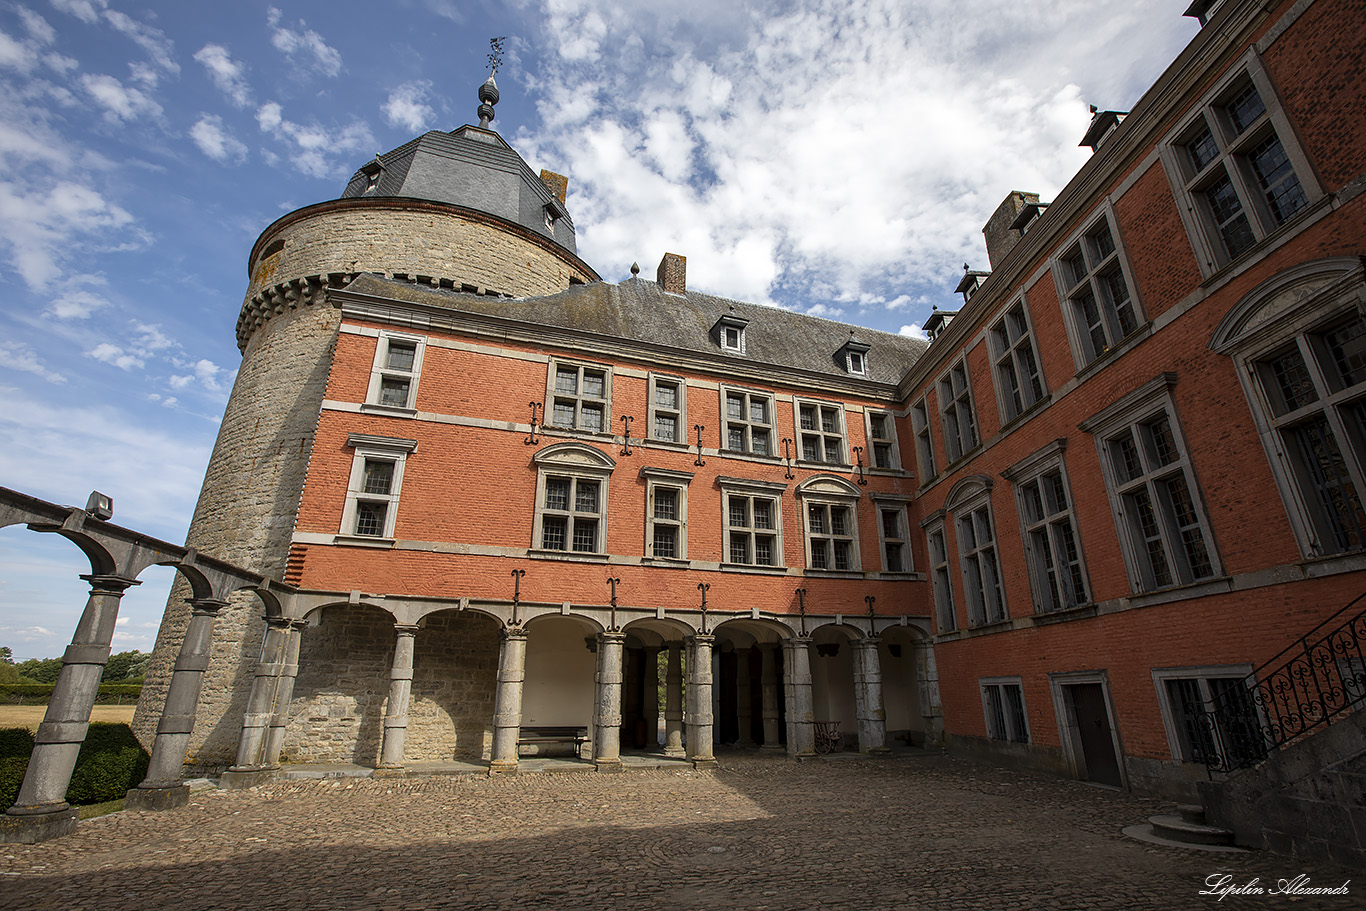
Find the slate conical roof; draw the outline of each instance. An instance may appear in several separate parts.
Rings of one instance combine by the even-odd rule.
[[[340,198],[406,198],[452,204],[504,218],[545,237],[576,254],[575,227],[563,203],[499,134],[489,129],[466,125],[452,132],[430,131],[391,151],[379,155],[356,171]]]

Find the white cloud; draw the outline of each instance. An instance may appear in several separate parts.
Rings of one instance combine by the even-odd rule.
[[[308,29],[301,19],[298,23],[298,30],[290,29],[279,25],[282,11],[271,6],[268,11],[268,26],[272,30],[271,43],[279,51],[285,54],[302,54],[311,58],[311,67],[327,77],[337,77],[341,71],[342,59],[340,53],[328,45],[319,33]]]
[[[81,77],[80,83],[98,105],[105,109],[105,120],[112,122],[130,121],[143,116],[158,118],[162,115],[162,106],[140,89],[127,86],[114,77],[101,74],[86,74]]]
[[[225,131],[221,116],[204,114],[190,129],[188,135],[205,155],[219,162],[243,160],[247,153],[247,147]]]
[[[203,65],[214,85],[229,98],[236,107],[244,109],[250,102],[250,90],[245,77],[245,65],[233,60],[225,47],[217,44],[207,44],[194,54],[194,59]]]
[[[50,0],[52,6],[56,9],[74,16],[87,24],[96,24],[99,19],[99,12],[107,7],[107,0]]]
[[[803,305],[817,299],[831,310],[904,308],[930,290],[942,295],[964,259],[986,266],[980,228],[1007,191],[1026,188],[1051,197],[1087,158],[1076,145],[1088,122],[1087,99],[1120,109],[1131,104],[1195,29],[1188,21],[1154,22],[1151,6],[1112,0],[1003,5],[993,0],[908,5],[899,0],[838,4],[814,0],[738,4],[725,0],[699,0],[686,6],[661,0],[547,0],[542,34],[540,126],[513,141],[526,158],[570,175],[580,254],[608,269],[656,261],[665,249],[689,256],[689,285],[758,301]],[[1113,61],[1133,59],[1135,34],[1152,57],[1127,71]]]
[[[416,81],[403,84],[392,91],[381,109],[389,126],[402,128],[410,132],[416,132],[429,125],[435,116],[435,110],[425,102],[432,87],[430,81]]]
[[[293,147],[289,153],[295,166],[304,173],[314,177],[328,178],[351,173],[356,153],[373,153],[376,142],[366,123],[358,121],[339,127],[326,127],[315,122],[305,125],[284,118],[281,105],[274,102],[267,102],[257,109],[257,122],[262,131]]]
[[[126,371],[145,366],[145,360],[111,343],[101,343],[85,353],[91,358]]]
[[[87,319],[93,313],[108,306],[108,300],[101,296],[87,291],[75,290],[70,290],[63,293],[52,301],[49,307],[49,312],[60,319]]]
[[[62,274],[67,261],[80,258],[89,250],[84,244],[115,231],[121,239],[136,234],[132,216],[124,209],[108,201],[94,188],[69,180],[60,180],[46,190],[0,181],[0,241],[6,242],[11,249],[10,260],[31,289],[41,289]]]
[[[25,73],[30,72],[38,59],[38,54],[28,42],[20,41],[0,30],[0,67],[7,67]]]
[[[913,324],[904,325],[899,329],[898,334],[912,338],[928,341],[928,335],[919,323],[911,323]]]
[[[223,388],[220,381],[220,377],[224,372],[222,368],[207,359],[201,359],[194,364],[194,372],[196,377],[209,392],[221,392]]]
[[[48,382],[61,385],[67,382],[66,377],[47,368],[38,354],[30,347],[18,342],[0,340],[0,367],[35,375]]]
[[[39,14],[25,7],[19,7],[17,11],[31,37],[40,44],[45,45],[53,43],[56,37],[55,29]]]

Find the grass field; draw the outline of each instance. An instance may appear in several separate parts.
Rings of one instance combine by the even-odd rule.
[[[36,731],[46,711],[46,705],[0,705],[0,728],[23,727]],[[93,707],[90,721],[131,723],[135,709],[134,705],[118,706],[102,706],[98,705]]]

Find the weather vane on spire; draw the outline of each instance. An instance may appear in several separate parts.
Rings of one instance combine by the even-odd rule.
[[[490,39],[490,46],[491,50],[488,56],[488,64],[492,74],[501,66],[504,52],[502,43],[506,40],[507,36],[501,36]]]
[[[490,77],[480,86],[478,94],[480,104],[477,110],[480,120],[479,126],[487,130],[495,115],[493,107],[499,99],[499,94],[494,77],[496,70],[501,64],[503,56],[503,44],[507,35],[489,39],[491,51],[488,56],[488,61],[490,68]]]

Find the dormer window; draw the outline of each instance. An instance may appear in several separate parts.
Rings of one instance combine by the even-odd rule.
[[[713,328],[713,332],[723,350],[733,353],[742,354],[746,351],[745,331],[748,321],[729,312],[721,317]]]
[[[554,210],[550,205],[544,206],[544,219],[545,227],[553,233],[557,219]]]
[[[380,179],[383,169],[383,165],[376,156],[376,159],[362,166],[361,171],[366,176],[366,185],[361,195],[372,195],[377,193]]]
[[[869,345],[856,339],[851,332],[849,340],[842,346],[836,354],[836,360],[847,373],[854,376],[868,376],[868,353],[870,349]]]

